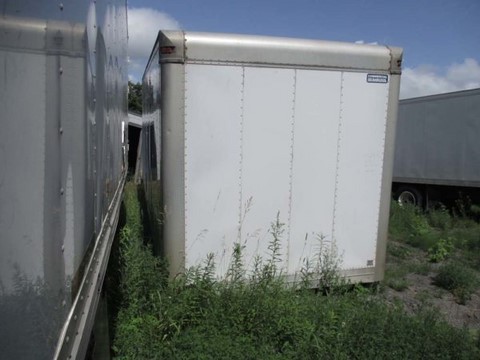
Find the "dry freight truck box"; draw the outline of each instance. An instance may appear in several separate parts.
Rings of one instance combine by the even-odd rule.
[[[252,268],[256,255],[266,256],[271,238],[270,227],[278,215],[284,231],[280,239],[281,271],[291,280],[295,279],[307,259],[313,260],[321,245],[335,248],[344,274],[353,281],[371,282],[383,279],[392,172],[392,166],[402,53],[402,49],[380,46],[257,36],[160,31],[143,78],[143,88],[145,92],[143,144],[145,194],[155,220],[162,219],[158,245],[168,259],[172,275],[203,262],[210,253],[215,254],[216,276],[225,277],[235,244],[240,244],[247,270]]]

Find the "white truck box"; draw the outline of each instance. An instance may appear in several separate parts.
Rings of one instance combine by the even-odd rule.
[[[383,279],[392,175],[392,166],[402,53],[402,49],[380,46],[257,36],[166,31],[160,32],[143,78],[144,96],[144,177],[146,197],[155,222],[162,223],[157,244],[167,258],[173,275],[203,262],[209,253],[215,254],[216,276],[225,277],[235,243],[242,245],[245,264],[251,269],[255,255],[266,256],[271,236],[269,230],[278,213],[285,230],[281,239],[282,271],[290,280],[297,276],[306,258],[313,259],[318,251],[320,237],[330,246],[336,247],[344,274],[352,281],[372,282]]]
[[[393,193],[401,201],[409,201],[422,206],[430,207],[440,201],[447,205],[453,205],[458,198],[467,197],[476,204],[480,204],[480,167],[476,165],[480,158],[480,148],[477,143],[480,135],[480,89],[473,89],[401,100],[399,106],[393,176]]]
[[[83,359],[89,346],[98,303],[104,301],[101,290],[119,215],[125,172],[122,152],[121,123],[127,119],[127,8],[125,0],[95,1],[16,0],[1,2],[0,35],[0,234],[0,359]]]

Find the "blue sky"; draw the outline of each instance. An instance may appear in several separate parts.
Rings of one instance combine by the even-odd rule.
[[[361,41],[404,47],[404,72],[402,80],[402,97],[408,97],[480,87],[480,0],[400,0],[394,1],[382,0],[255,0],[155,0],[128,0],[129,7],[131,62],[130,75],[133,80],[139,80],[156,36],[151,35],[161,28],[167,29],[178,28],[194,31],[207,31],[269,35],[354,42]]]

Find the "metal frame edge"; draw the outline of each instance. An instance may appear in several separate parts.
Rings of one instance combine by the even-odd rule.
[[[113,199],[101,228],[87,266],[79,290],[60,335],[55,352],[54,359],[83,359],[86,353],[95,317],[97,307],[101,292],[112,245],[118,223],[121,200],[126,177],[126,172],[124,172],[117,188]]]
[[[385,135],[385,144],[383,166],[383,174],[381,186],[381,201],[379,211],[376,255],[374,281],[381,281],[384,277],[386,262],[386,251],[388,236],[388,225],[389,221],[393,167],[395,143],[395,138],[398,109],[398,101],[400,85],[400,75],[392,75],[389,88],[387,121]]]
[[[161,152],[162,160],[161,164],[162,207],[165,213],[165,224],[163,225],[164,253],[167,254],[170,272],[171,276],[184,272],[186,263],[185,253],[186,231],[185,205],[186,187],[186,179],[185,166],[187,161],[185,144],[187,136],[185,132],[186,118],[185,98],[187,89],[185,82],[186,72],[185,63],[161,63],[161,71],[161,105],[162,109],[161,116]]]

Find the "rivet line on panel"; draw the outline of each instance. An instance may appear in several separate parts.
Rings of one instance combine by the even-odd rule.
[[[286,255],[287,269],[289,265],[290,244],[291,228],[291,223],[293,192],[293,172],[294,150],[294,145],[295,123],[296,99],[297,73],[297,70],[295,68],[293,76],[292,92],[291,117],[290,157],[289,182],[289,194],[288,217],[287,240],[287,253]]]
[[[336,239],[335,238],[336,214],[337,208],[338,187],[339,177],[339,169],[341,141],[342,130],[343,110],[343,104],[344,98],[343,100],[344,80],[344,72],[341,72],[340,87],[340,95],[339,106],[340,104],[339,113],[339,120],[337,134],[337,144],[336,165],[335,180],[334,201],[332,223],[332,244],[334,244]]]

